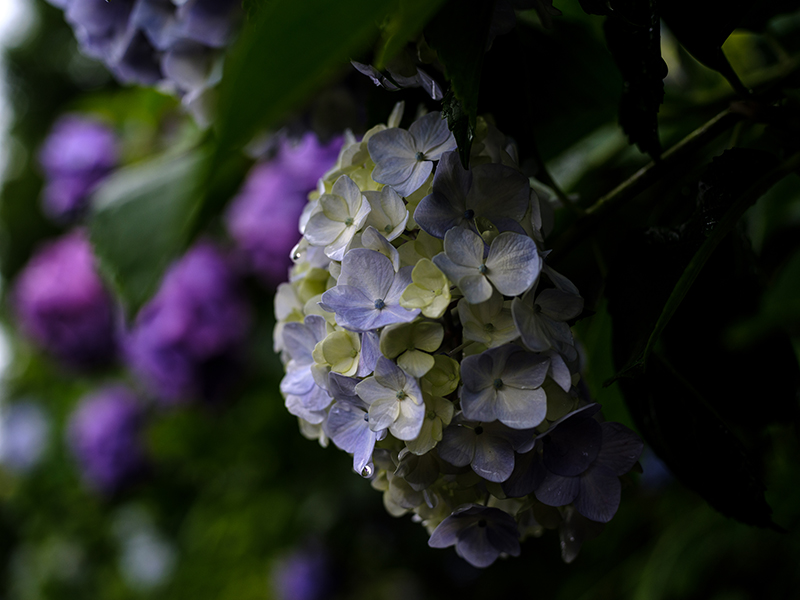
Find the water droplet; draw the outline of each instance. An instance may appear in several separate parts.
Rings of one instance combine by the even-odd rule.
[[[368,464],[363,468],[361,472],[361,476],[365,478],[370,478],[373,474],[373,466]]]
[[[301,257],[301,252],[299,251],[295,251],[292,255],[292,260],[296,261],[300,259]]]

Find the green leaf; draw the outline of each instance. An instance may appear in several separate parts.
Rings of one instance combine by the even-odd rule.
[[[376,54],[375,63],[376,68],[383,69],[386,65],[408,42],[413,40],[421,31],[431,16],[444,4],[444,0],[400,0],[399,10],[393,14],[384,29],[380,46]]]
[[[437,53],[440,61],[444,65],[446,78],[451,82],[452,94],[445,97],[442,111],[455,135],[462,164],[467,168],[477,115],[481,72],[495,1],[477,0],[451,0],[425,28],[425,36],[428,43]]]
[[[661,155],[661,145],[659,141],[657,115],[664,96],[663,80],[667,73],[667,66],[661,57],[660,38],[660,23],[655,1],[623,4],[625,10],[611,13],[605,23],[604,29],[609,50],[623,77],[624,85],[619,110],[619,122],[632,143],[655,158]]]
[[[630,309],[636,312],[637,323],[632,328],[637,339],[626,345],[632,350],[629,359],[615,378],[636,375],[644,370],[648,359],[663,331],[716,247],[733,228],[744,213],[758,198],[776,182],[800,166],[800,153],[771,170],[774,159],[764,152],[734,148],[715,159],[699,184],[705,195],[701,207],[680,234],[673,232],[672,236],[678,243],[669,249],[663,244],[649,244],[630,253],[643,270],[638,273],[635,282],[644,304]],[[619,288],[616,294],[623,306],[632,300]]]
[[[747,94],[747,90],[731,67],[721,48],[725,41],[740,23],[751,7],[760,4],[751,0],[706,0],[699,2],[692,0],[659,0],[659,8],[662,17],[672,32],[687,51],[703,64],[721,73],[737,91]]]
[[[350,68],[349,58],[356,54],[378,34],[376,23],[397,7],[397,0],[340,0],[336,2],[308,2],[293,0],[275,0],[260,9],[255,17],[247,22],[240,38],[226,61],[224,75],[221,84],[218,116],[220,153],[213,164],[224,161],[224,155],[242,146],[257,132],[274,124],[292,109],[301,108],[304,101],[339,72]]]
[[[758,470],[756,458],[725,425],[703,397],[665,361],[656,356],[651,369],[641,378],[619,380],[626,398],[635,399],[628,402],[629,409],[639,431],[682,484],[698,493],[714,508],[724,515],[746,524],[777,529],[771,519],[771,510],[764,497],[765,488]]]
[[[93,211],[89,223],[90,236],[103,273],[121,296],[128,309],[135,312],[154,292],[167,266],[185,248],[192,221],[199,203],[201,175],[207,163],[207,153],[196,151],[186,155],[168,158],[162,157],[118,171],[108,179],[93,196]]]

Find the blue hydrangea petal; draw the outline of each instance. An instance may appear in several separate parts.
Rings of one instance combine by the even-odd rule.
[[[414,213],[414,221],[427,233],[438,238],[443,238],[448,230],[460,224],[463,219],[464,209],[459,211],[451,205],[450,199],[435,191],[421,199]]]
[[[475,452],[476,440],[476,436],[473,430],[463,426],[459,426],[457,423],[453,423],[444,430],[442,438],[437,447],[440,458],[457,467],[463,467],[468,465],[472,462]]]
[[[462,387],[461,407],[466,418],[475,421],[490,422],[497,419],[496,408],[497,392],[491,385],[490,381],[489,384],[482,389],[474,391],[467,391]]]
[[[329,372],[328,377],[328,389],[333,398],[338,401],[345,401],[358,406],[363,406],[366,411],[366,406],[360,398],[356,395],[355,387],[360,381],[359,379],[342,375],[334,372]],[[363,351],[363,342],[362,344],[362,353]]]
[[[478,274],[465,276],[461,278],[458,283],[460,289],[469,303],[476,304],[487,301],[491,296],[493,288],[485,276]]]
[[[530,187],[528,178],[515,169],[501,164],[491,163],[477,166],[473,170],[473,182],[467,198],[467,207],[473,209],[477,215],[483,216],[493,222],[500,219],[518,223],[522,220],[528,208],[530,197]]]
[[[535,491],[536,498],[541,502],[549,506],[560,507],[571,503],[577,498],[581,488],[581,481],[580,477],[564,477],[548,472],[540,485]]]
[[[285,405],[289,413],[302,419],[313,425],[318,425],[324,422],[326,415],[326,411],[317,411],[308,409],[303,403],[302,398],[294,395],[286,396]]]
[[[621,484],[614,472],[602,465],[594,465],[580,478],[580,492],[574,505],[579,513],[590,520],[605,523],[611,520],[618,509],[621,498]]]
[[[356,374],[359,377],[365,377],[371,374],[375,369],[379,357],[381,356],[379,348],[379,337],[377,333],[373,332],[364,332],[361,337],[361,349],[358,370]]]
[[[443,253],[439,253],[433,257],[432,261],[448,278],[452,282],[458,285],[461,280],[467,277],[471,277],[478,276],[477,266],[466,266],[456,263]],[[483,278],[482,274],[480,277]]]
[[[474,457],[471,464],[472,469],[479,475],[488,480],[499,483],[505,481],[513,473],[514,463],[514,452],[509,442],[501,438],[484,433],[476,436]]]
[[[280,383],[280,389],[283,394],[303,395],[309,392],[316,384],[310,370],[310,364],[304,368],[298,368],[287,372],[282,379]]]
[[[513,556],[519,556],[521,550],[519,540],[519,528],[515,519],[500,509],[488,508],[485,515],[490,516],[489,523],[487,527],[487,537],[490,543],[498,550],[503,553]]]
[[[479,527],[475,522],[459,532],[456,550],[459,555],[472,565],[479,568],[485,568],[492,564],[499,556],[500,552],[489,540],[487,533],[488,527]]]
[[[495,408],[496,419],[514,429],[530,429],[539,425],[544,421],[547,410],[547,398],[543,389],[521,389],[505,386],[497,392]]]
[[[416,142],[417,150],[422,151],[426,161],[432,161],[439,160],[443,153],[452,150],[456,147],[455,139],[448,127],[447,121],[442,118],[441,112],[434,111],[420,118],[409,127],[409,132]]]
[[[336,445],[343,450],[353,454],[353,467],[355,471],[360,473],[370,461],[376,440],[378,434],[370,429],[366,411],[352,403],[345,401],[336,403],[331,407],[326,424],[326,433]]]
[[[586,418],[581,414],[561,423],[557,427],[553,427],[550,434],[543,438],[543,461],[546,468],[555,474],[567,477],[571,477],[579,475],[588,469],[598,456],[602,440],[602,430],[600,424],[591,418]]]
[[[614,422],[605,422],[600,425],[602,432],[602,445],[595,464],[606,467],[619,476],[627,473],[640,458],[644,444],[638,435],[624,425]]]
[[[485,244],[482,238],[476,233],[470,230],[459,228],[455,228],[448,231],[444,238],[443,249],[446,256],[455,263],[464,266],[478,268],[483,262]]]
[[[521,389],[533,389],[538,388],[544,383],[549,367],[549,358],[539,355],[526,352],[513,345],[508,345],[512,350],[505,363],[502,378],[504,383],[510,386]]]
[[[541,307],[542,313],[557,321],[567,321],[576,317],[582,312],[584,304],[583,298],[557,289],[545,289],[537,297],[535,302]]]
[[[374,431],[391,428],[400,415],[400,402],[392,395],[380,397],[375,400],[370,404],[369,415],[369,426]]]
[[[394,282],[395,272],[391,260],[375,250],[363,249],[353,249],[346,253],[342,262],[342,271],[337,283],[340,285],[357,287],[363,294],[373,301],[377,299],[385,299],[387,293]]]
[[[535,241],[527,236],[508,232],[499,234],[492,242],[486,262],[488,270],[487,276],[500,293],[507,296],[515,296],[521,294],[531,287],[538,277],[541,270],[542,262]]]
[[[407,375],[392,361],[382,356],[380,356],[376,364],[375,373],[375,380],[385,387],[397,391],[404,389],[407,383]]]
[[[516,454],[514,470],[508,479],[502,483],[502,488],[507,497],[514,498],[520,498],[533,493],[535,489],[539,487],[545,478],[546,472],[539,459],[539,453],[530,451],[523,454]]]

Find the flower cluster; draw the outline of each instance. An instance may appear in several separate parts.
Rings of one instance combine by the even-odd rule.
[[[43,210],[52,220],[68,222],[75,220],[85,212],[90,194],[101,181],[113,171],[118,162],[117,140],[113,131],[106,125],[92,118],[81,115],[66,115],[57,121],[39,153],[39,160],[45,175],[46,183],[43,193]]]
[[[299,419],[303,434],[324,444],[329,440],[353,456],[353,468],[383,492],[386,509],[395,516],[411,512],[431,533],[431,547],[455,546],[458,554],[475,566],[487,566],[502,555],[518,555],[521,539],[547,528],[561,528],[565,560],[571,560],[595,523],[606,523],[615,514],[620,500],[620,477],[635,465],[643,445],[635,434],[620,424],[600,422],[598,405],[588,403],[578,394],[578,355],[569,325],[584,309],[576,286],[545,263],[546,207],[518,166],[515,146],[489,123],[480,121],[467,170],[460,163],[454,139],[438,112],[423,115],[407,129],[399,128],[403,105],[398,105],[387,123],[345,143],[336,166],[322,178],[299,220],[303,237],[293,251],[294,267],[277,294],[275,344],[287,371],[280,385],[288,410]]]
[[[89,56],[102,60],[121,82],[145,85],[160,84],[180,95],[184,102],[195,115],[202,117],[206,112],[209,91],[220,80],[222,53],[236,31],[241,15],[241,0],[117,0],[110,2],[103,0],[48,0],[53,4],[63,9],[67,21],[74,30],[82,51]]]
[[[117,356],[119,319],[112,297],[106,290],[95,267],[95,261],[89,241],[85,233],[78,229],[48,243],[36,251],[15,281],[11,299],[22,331],[38,345],[63,364],[78,370],[87,370],[108,365]]]
[[[134,393],[124,386],[116,385],[101,389],[81,399],[70,418],[67,433],[67,440],[74,456],[81,469],[83,477],[88,486],[104,494],[111,494],[119,490],[123,484],[140,474],[148,466],[142,435],[144,423],[144,407]]]

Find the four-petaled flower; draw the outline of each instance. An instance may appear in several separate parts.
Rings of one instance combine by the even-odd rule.
[[[403,267],[396,274],[390,259],[377,251],[366,249],[352,249],[344,257],[337,285],[324,293],[320,305],[324,310],[335,313],[337,323],[344,328],[360,332],[373,330],[393,323],[410,322],[419,314],[419,309],[408,310],[399,305],[399,300],[402,292],[411,282],[411,267]]]
[[[455,140],[440,112],[431,112],[413,123],[407,131],[399,128],[390,128],[376,133],[369,139],[368,146],[370,156],[376,164],[371,176],[377,182],[389,185],[401,196],[408,196],[422,186],[433,170],[433,161],[438,161],[444,152],[452,150],[457,146]]]
[[[487,301],[492,297],[492,285],[503,295],[515,296],[524,292],[532,285],[540,273],[542,261],[534,241],[527,236],[510,232],[501,233],[492,242],[487,255],[485,256],[485,243],[478,234],[464,228],[451,228],[444,237],[444,252],[434,256],[433,261],[461,290],[468,302],[475,304]]]
[[[405,373],[391,361],[382,356],[377,362],[374,376],[368,377],[355,386],[356,394],[369,405],[369,426],[374,432],[386,429],[399,440],[414,440],[420,433],[425,415],[425,406],[420,388],[415,378]]]
[[[312,246],[324,246],[326,255],[333,260],[342,261],[348,245],[355,235],[364,225],[371,209],[369,203],[351,178],[343,174],[334,184],[331,193],[322,195],[319,200],[319,210],[310,216],[304,232],[305,237]]]
[[[432,548],[444,548],[455,545],[456,553],[475,567],[488,567],[502,554],[516,556],[520,555],[519,532],[516,520],[501,509],[473,504],[468,504],[457,509],[448,517],[444,519],[434,531],[428,543]]]

